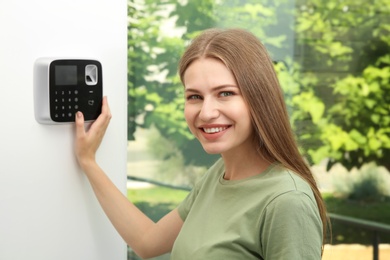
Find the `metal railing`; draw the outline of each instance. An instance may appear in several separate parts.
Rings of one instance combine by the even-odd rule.
[[[373,238],[372,242],[373,250],[373,260],[379,260],[379,253],[380,233],[390,233],[390,225],[380,223],[351,217],[339,215],[338,214],[328,213],[329,218],[334,221],[340,222],[351,226],[355,226],[365,230],[369,230],[373,232]],[[182,186],[177,186],[157,181],[133,176],[127,176],[127,179],[135,181],[146,182],[159,186],[180,190],[190,191],[192,187]]]
[[[358,227],[362,229],[369,230],[373,232],[373,238],[372,242],[373,250],[373,260],[379,260],[379,249],[380,237],[380,233],[389,233],[390,235],[390,225],[380,223],[372,221],[364,220],[352,217],[344,216],[331,213],[328,213],[329,218],[332,220],[352,226],[354,226]]]

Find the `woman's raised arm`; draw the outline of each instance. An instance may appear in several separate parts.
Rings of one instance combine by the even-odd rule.
[[[75,151],[77,159],[82,169],[85,173],[102,208],[118,232],[130,247],[142,258],[148,258],[166,253],[170,251],[183,223],[177,211],[173,210],[158,222],[156,224],[144,214],[133,204],[129,201],[111,181],[97,163],[95,159],[95,155],[100,145],[110,121],[111,117],[110,109],[108,104],[107,97],[103,97],[102,111],[97,119],[87,131],[84,126],[84,118],[81,112],[76,113],[76,132]]]

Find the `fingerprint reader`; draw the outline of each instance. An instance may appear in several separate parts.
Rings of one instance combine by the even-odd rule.
[[[97,66],[93,64],[90,64],[85,67],[85,74],[86,76],[85,81],[87,85],[96,85],[98,82],[98,71]]]

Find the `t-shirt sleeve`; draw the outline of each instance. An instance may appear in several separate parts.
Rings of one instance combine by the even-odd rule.
[[[277,197],[266,207],[260,228],[260,240],[264,259],[269,260],[294,259],[317,260],[321,259],[322,235],[322,222],[319,215],[316,202],[303,192],[294,190],[283,194]]]

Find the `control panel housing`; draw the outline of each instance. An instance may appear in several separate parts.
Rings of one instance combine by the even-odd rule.
[[[34,111],[36,120],[42,124],[57,124],[75,122],[75,115],[77,111],[83,112],[86,121],[95,120],[101,112],[101,106],[103,91],[102,66],[99,61],[91,59],[75,59],[53,58],[38,58],[34,65]]]

